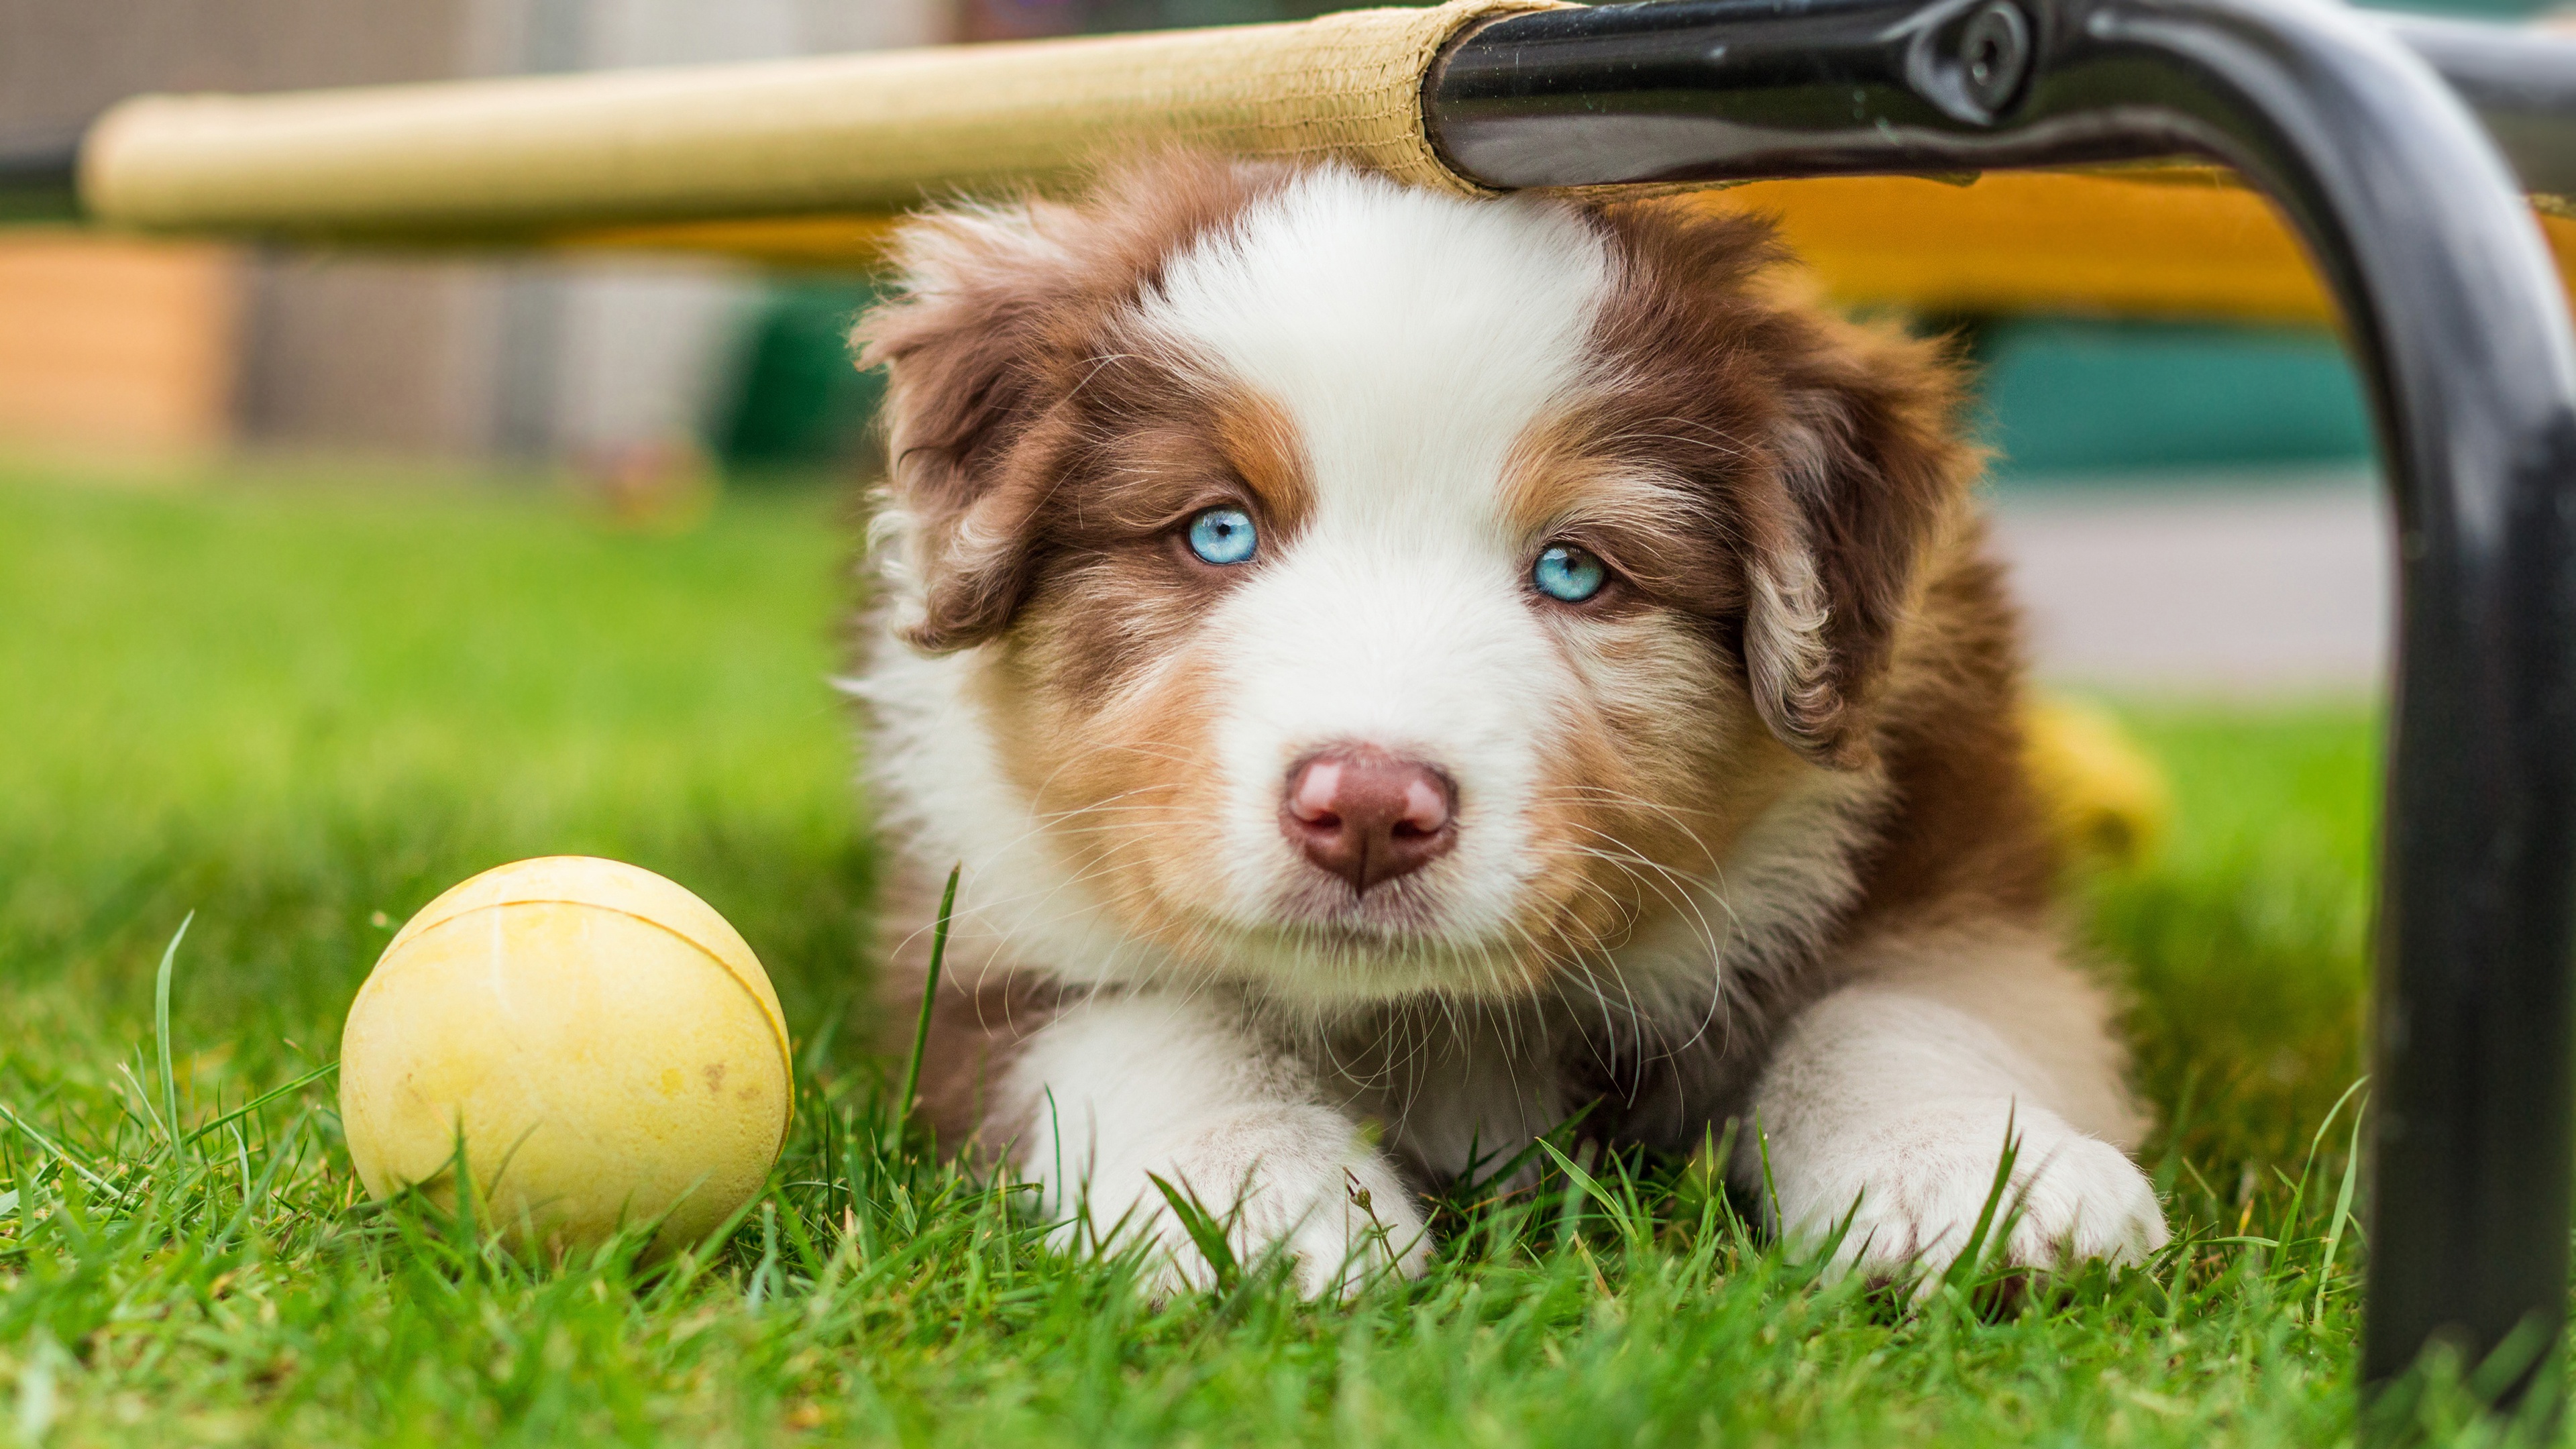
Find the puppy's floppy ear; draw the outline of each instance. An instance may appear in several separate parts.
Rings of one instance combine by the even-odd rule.
[[[896,296],[862,316],[852,334],[859,367],[889,370],[884,415],[890,458],[888,529],[893,533],[900,634],[916,647],[938,653],[968,647],[1002,630],[1027,587],[1033,565],[1028,535],[1045,490],[1023,444],[1052,401],[1048,360],[1068,257],[1049,232],[1064,225],[1069,209],[1044,202],[938,213],[907,223],[894,243],[900,281]]]
[[[1614,380],[1606,396],[1651,412],[1634,418],[1621,436],[1655,441],[1659,464],[1694,480],[1724,513],[1725,549],[1742,585],[1714,608],[1741,611],[1741,652],[1754,705],[1770,730],[1806,758],[1854,768],[1871,759],[1871,701],[1890,661],[1929,546],[1963,502],[1976,456],[1952,435],[1959,384],[1942,346],[1847,322],[1812,298],[1767,221],[1681,197],[1603,203],[1595,213],[1622,264],[1598,334]]]
[[[861,368],[886,366],[891,508],[888,513],[902,635],[918,648],[942,652],[971,646],[1003,631],[1037,575],[1047,507],[1084,443],[1075,396],[1105,358],[1138,340],[1118,335],[1121,314],[1158,284],[1167,262],[1293,176],[1285,166],[1184,151],[1141,155],[1107,171],[1081,205],[1036,200],[931,213],[904,226],[894,248],[902,283],[895,298],[868,313],[853,331]]]
[[[1791,332],[1805,335],[1787,358],[1781,406],[1769,447],[1778,486],[1746,520],[1748,592],[1743,645],[1755,705],[1774,734],[1810,759],[1845,768],[1870,763],[1871,700],[1891,661],[1899,622],[1913,604],[1926,551],[1967,488],[1975,455],[1953,435],[1959,383],[1939,346],[1797,308],[1788,315]]]

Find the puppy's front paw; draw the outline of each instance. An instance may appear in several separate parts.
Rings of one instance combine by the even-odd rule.
[[[1937,1275],[1963,1254],[1993,1190],[2008,1123],[2018,1145],[2011,1178],[1997,1209],[1985,1252],[2008,1265],[2045,1270],[2088,1259],[2136,1263],[2168,1240],[2162,1211],[2146,1178],[2124,1153],[2042,1109],[1980,1102],[1923,1106],[1866,1133],[1784,1154],[1774,1147],[1779,1210],[1791,1240],[1821,1246],[1848,1215],[1850,1223],[1834,1255],[1838,1267],[1890,1278],[1911,1270]],[[2018,1209],[2009,1234],[1995,1242],[2007,1214]]]
[[[1151,1242],[1146,1290],[1157,1301],[1214,1284],[1217,1275],[1152,1179],[1157,1176],[1194,1201],[1226,1228],[1235,1261],[1249,1265],[1276,1247],[1290,1259],[1295,1286],[1307,1297],[1349,1296],[1382,1270],[1416,1277],[1427,1265],[1430,1243],[1421,1211],[1392,1169],[1336,1111],[1316,1106],[1266,1106],[1196,1124],[1189,1136],[1104,1162],[1088,1184],[1088,1229],[1095,1241],[1114,1246],[1141,1237]],[[1072,1246],[1078,1226],[1059,1228],[1059,1246]]]

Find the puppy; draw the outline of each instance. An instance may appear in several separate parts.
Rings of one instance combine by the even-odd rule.
[[[855,689],[872,706],[874,799],[900,850],[887,1016],[910,1031],[929,945],[930,883],[962,860],[961,905],[931,1020],[922,1104],[943,1143],[1005,1161],[1042,1188],[1069,1244],[1147,1238],[1161,1293],[1210,1277],[1156,1178],[1228,1221],[1240,1257],[1283,1248],[1312,1295],[1426,1263],[1420,1187],[1503,1162],[1579,1110],[1586,1134],[1687,1152],[1742,1124],[1731,1172],[1802,1242],[1843,1231],[1843,1265],[1890,1276],[1960,1254],[2013,1136],[2020,1218],[2002,1252],[2017,1265],[2142,1256],[2166,1237],[2158,1203],[2125,1152],[2141,1133],[2099,992],[2071,967],[2049,921],[2050,852],[2019,764],[2016,627],[1969,498],[1976,458],[1952,434],[1958,386],[1934,347],[1839,320],[1793,295],[1766,226],[1673,201],[1458,200],[1353,172],[1165,156],[1116,172],[1085,202],[962,207],[913,221],[899,239],[902,290],[858,325],[861,365],[887,368],[891,479],[880,516],[881,640]]]

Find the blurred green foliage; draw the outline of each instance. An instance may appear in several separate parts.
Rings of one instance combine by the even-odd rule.
[[[853,365],[847,336],[853,322],[878,294],[865,280],[822,277],[785,280],[772,284],[745,323],[730,394],[724,400],[711,442],[716,455],[736,477],[793,474],[848,461],[864,451],[884,385],[881,371],[859,372]]]

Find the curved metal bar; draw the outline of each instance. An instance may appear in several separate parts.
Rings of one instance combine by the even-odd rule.
[[[2481,1356],[2529,1324],[2557,1331],[2567,1293],[2571,1122],[2571,903],[2576,903],[2576,351],[2559,282],[2505,166],[2456,95],[2383,25],[2320,0],[1671,0],[1504,18],[1457,43],[1426,84],[1426,112],[1436,144],[1465,175],[1497,187],[2059,164],[2192,152],[2231,164],[2282,205],[2339,300],[2371,394],[2394,495],[2401,603],[2377,929],[2366,1378],[2384,1381],[2439,1339]],[[2028,43],[2018,59],[2004,24],[1977,17],[2013,10]]]
[[[2427,61],[2477,115],[2527,190],[2566,198],[2576,194],[2576,33],[2418,16],[2384,16],[2392,34]]]

